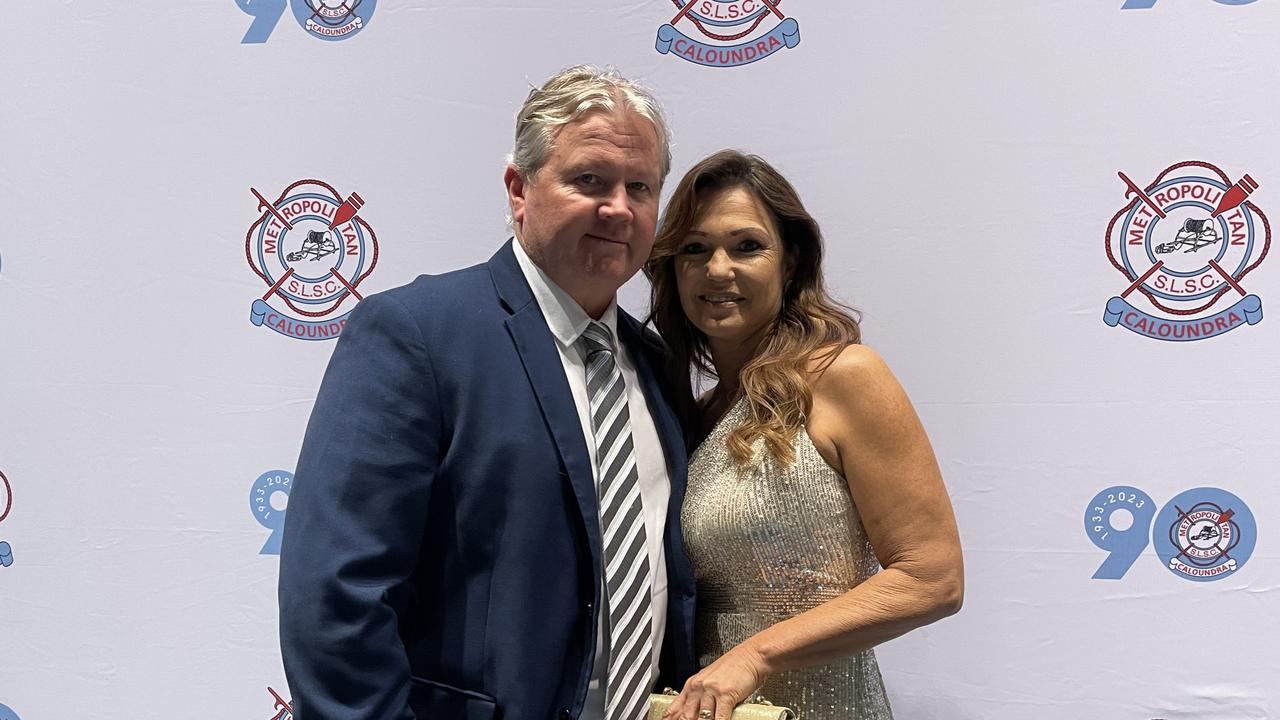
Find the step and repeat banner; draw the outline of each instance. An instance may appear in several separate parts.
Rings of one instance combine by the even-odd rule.
[[[675,137],[673,178],[711,151],[730,146],[763,155],[792,180],[826,233],[828,280],[836,295],[862,311],[866,341],[885,356],[913,398],[934,443],[959,519],[966,554],[967,596],[962,613],[878,649],[896,716],[905,720],[1253,719],[1280,718],[1280,562],[1275,541],[1280,503],[1280,320],[1280,261],[1269,261],[1273,218],[1280,217],[1279,0],[860,0],[648,0],[468,2],[369,0],[10,1],[0,56],[0,565],[0,720],[193,717],[282,720],[292,714],[277,643],[277,553],[302,434],[327,360],[350,312],[368,294],[487,259],[507,237],[502,176],[516,110],[531,86],[568,64],[611,65],[652,87],[668,109]],[[623,305],[643,315],[648,289],[638,278],[622,290]]]

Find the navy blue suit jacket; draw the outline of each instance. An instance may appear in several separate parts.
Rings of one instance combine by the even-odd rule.
[[[438,276],[423,276],[406,286],[366,298],[355,308],[336,346],[309,423],[287,509],[279,584],[282,653],[297,720],[454,719],[555,720],[579,716],[596,652],[596,622],[601,610],[601,540],[590,456],[554,339],[507,242],[488,263]],[[668,571],[668,621],[661,663],[663,683],[677,687],[695,671],[692,644],[694,578],[683,549],[679,518],[686,480],[686,458],[680,428],[658,381],[661,345],[621,310],[617,330],[636,365],[665,453],[671,488],[664,546]]]

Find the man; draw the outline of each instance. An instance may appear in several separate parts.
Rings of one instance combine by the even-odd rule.
[[[683,552],[678,519],[687,471],[678,423],[658,384],[660,345],[616,305],[615,292],[644,264],[654,240],[659,190],[670,164],[666,126],[653,98],[617,74],[581,67],[564,70],[531,93],[517,117],[515,148],[505,178],[515,234],[486,264],[414,282],[362,300],[344,329],[319,392],[298,465],[281,553],[280,596],[282,650],[297,719],[641,720],[656,678],[676,688],[694,671],[692,637],[694,578]]]

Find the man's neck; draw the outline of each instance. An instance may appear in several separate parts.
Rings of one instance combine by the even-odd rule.
[[[572,281],[572,275],[563,278],[548,268],[538,256],[529,252],[517,234],[514,242],[522,256],[539,271],[547,283],[574,302],[587,316],[596,321],[600,321],[616,298],[616,291],[605,290],[594,292],[589,288],[578,287]]]
[[[606,298],[602,301],[588,302],[584,302],[581,298],[566,290],[570,295],[583,309],[593,320],[600,320],[610,305],[615,299],[611,296]]]

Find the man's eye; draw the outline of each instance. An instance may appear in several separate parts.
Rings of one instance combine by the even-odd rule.
[[[642,182],[636,182],[629,183],[630,189],[637,192],[649,192],[649,187],[648,183]]]
[[[582,184],[587,185],[591,185],[598,184],[600,178],[596,175],[591,173],[583,173],[578,177],[578,181]]]

